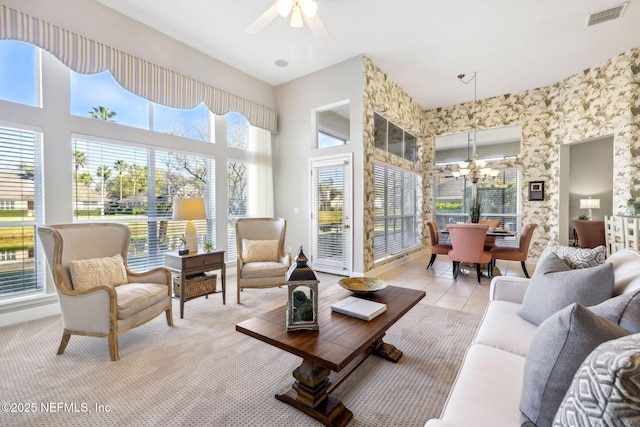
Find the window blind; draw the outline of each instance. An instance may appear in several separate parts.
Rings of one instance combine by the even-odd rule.
[[[207,240],[215,245],[214,176],[214,161],[210,158],[121,143],[97,141],[83,138],[73,138],[74,160],[74,216],[77,221],[113,221],[127,223],[132,233],[128,256],[128,265],[134,271],[142,271],[164,265],[164,253],[180,249],[185,228],[185,222],[172,220],[172,205],[174,197],[204,197],[208,220],[195,221],[200,247]]]
[[[42,163],[41,151],[42,147],[42,133],[38,131],[0,126],[0,163],[0,215],[2,219],[0,223],[0,296],[13,295],[43,290],[43,272],[37,268],[38,241],[36,235],[36,227],[42,224],[43,212]]]

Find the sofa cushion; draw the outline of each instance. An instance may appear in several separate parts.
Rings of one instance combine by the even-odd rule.
[[[554,241],[549,241],[540,256],[538,262],[538,266],[549,254],[554,253],[572,268],[585,268],[597,266],[605,262],[606,254],[606,250],[605,246],[599,246],[592,249],[563,246]]]
[[[602,343],[585,360],[575,375],[555,417],[553,425],[558,427],[567,426],[592,426],[594,420],[599,420],[597,425],[636,426],[640,424],[640,334],[637,334]]]
[[[485,311],[483,319],[480,325],[473,343],[482,344],[513,353],[525,357],[528,351],[533,336],[537,328],[534,324],[523,319],[516,315],[516,311],[520,308],[520,304],[506,301],[495,300],[490,303]]]
[[[125,285],[116,287],[117,299],[117,315],[119,320],[125,319],[166,298],[169,298],[168,290],[166,285],[154,283],[130,283]]]
[[[613,266],[609,264],[604,264],[593,267],[581,269],[572,269],[553,253],[547,256],[537,267],[531,279],[524,296],[522,307],[516,312],[519,316],[528,321],[538,325],[550,316],[566,306],[576,302],[587,306],[597,304],[611,297],[613,288],[614,279]]]
[[[90,289],[100,285],[115,286],[127,283],[127,274],[123,258],[119,253],[111,257],[94,258],[81,260],[71,260],[69,266],[73,289],[76,290]]]
[[[472,344],[467,351],[463,363],[447,401],[446,408],[441,417],[442,420],[458,427],[477,426],[517,426],[520,414],[518,408],[519,394],[522,387],[522,381],[525,358],[505,351],[479,344]]]
[[[576,372],[589,353],[603,342],[629,335],[626,331],[608,320],[597,316],[581,304],[572,304],[550,317],[541,324],[534,335],[524,368],[523,383],[520,403],[521,421],[525,426],[547,427],[551,426],[555,416]]]
[[[620,295],[626,292],[632,291],[640,288],[640,274],[637,273],[640,271],[640,253],[637,252],[630,249],[623,249],[611,254],[605,262],[610,263],[614,266],[615,279],[613,295]]]
[[[617,324],[632,334],[640,333],[640,288],[639,290],[631,291],[607,300],[595,306],[588,307],[590,310],[599,316],[606,318]]]
[[[254,240],[242,239],[242,260],[244,263],[259,262],[278,262],[278,250],[279,240]]]

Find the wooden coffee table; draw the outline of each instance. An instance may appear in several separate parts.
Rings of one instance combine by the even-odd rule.
[[[380,291],[369,294],[360,294],[355,296],[387,304],[387,311],[370,321],[366,321],[331,311],[330,305],[354,294],[336,285],[320,292],[318,320],[320,327],[320,331],[303,331],[287,332],[285,323],[286,307],[284,306],[256,316],[236,325],[236,330],[300,357],[304,360],[292,373],[296,381],[286,393],[274,396],[279,400],[286,402],[328,426],[344,426],[350,421],[353,415],[339,400],[331,396],[332,391],[372,353],[396,363],[401,358],[402,352],[392,345],[385,343],[382,339],[388,329],[425,296],[426,292],[390,286]]]

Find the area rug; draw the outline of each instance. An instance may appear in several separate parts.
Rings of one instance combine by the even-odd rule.
[[[285,288],[271,288],[244,295],[242,306],[232,301],[223,306],[218,295],[186,302],[184,319],[180,319],[178,303],[174,301],[175,326],[168,328],[164,315],[120,336],[120,361],[110,362],[107,339],[72,336],[64,355],[56,356],[62,329],[60,316],[55,316],[0,329],[0,373],[2,377],[0,425],[29,426],[312,426],[321,424],[289,406],[275,399],[274,395],[286,391],[293,381],[292,370],[301,363],[299,358],[235,331],[235,324],[258,312],[283,304],[286,299]],[[387,332],[385,340],[403,351],[404,355],[397,365],[373,356],[369,358],[333,392],[355,415],[348,426],[422,426],[429,419],[439,416],[465,352],[479,323],[480,316],[422,304],[418,304]]]

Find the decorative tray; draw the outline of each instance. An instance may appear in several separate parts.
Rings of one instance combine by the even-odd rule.
[[[344,288],[352,292],[357,293],[369,293],[378,291],[383,289],[387,287],[387,283],[380,279],[363,277],[353,277],[347,278],[340,279],[338,283]]]

